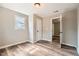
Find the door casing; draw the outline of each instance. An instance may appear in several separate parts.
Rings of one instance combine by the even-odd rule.
[[[43,19],[40,17],[36,15],[35,15],[34,19],[35,17],[34,22],[34,42],[36,42],[43,39]],[[38,36],[38,31],[40,31],[36,28],[40,28],[36,26],[39,26],[37,24],[39,20],[41,23],[41,25],[39,25],[41,28],[41,32],[40,36],[41,34],[40,38],[42,39],[36,39],[38,38],[37,34]]]
[[[60,21],[60,48],[61,48],[62,40],[63,39],[63,28],[62,28],[62,14],[60,14],[60,16],[57,17],[51,18],[53,20],[53,19],[58,19],[59,18],[59,21]],[[52,28],[52,30],[55,30]],[[53,40],[51,39],[51,41]],[[53,35],[53,32],[52,35]],[[53,24],[53,23],[52,23]],[[52,25],[53,26],[53,25]]]

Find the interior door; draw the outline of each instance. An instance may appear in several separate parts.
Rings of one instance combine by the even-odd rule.
[[[38,18],[36,20],[36,41],[38,41],[42,39],[42,20]]]

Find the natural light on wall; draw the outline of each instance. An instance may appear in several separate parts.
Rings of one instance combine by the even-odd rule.
[[[15,29],[17,30],[21,30],[25,29],[24,19],[25,21],[24,17],[17,15],[14,17],[16,18],[15,21]]]

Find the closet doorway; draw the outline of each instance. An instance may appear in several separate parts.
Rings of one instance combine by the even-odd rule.
[[[54,42],[60,45],[60,47],[61,47],[63,35],[62,26],[62,17],[61,16],[59,17],[53,18],[52,21],[52,42]]]

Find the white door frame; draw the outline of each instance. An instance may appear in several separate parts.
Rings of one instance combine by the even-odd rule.
[[[51,18],[51,20],[56,19],[58,19],[59,17],[60,21],[60,47],[61,47],[63,36],[62,38],[63,34],[62,28],[63,30],[62,25],[62,14],[61,14],[57,17]],[[53,24],[53,23],[52,22],[52,24]],[[53,31],[53,28],[52,29]],[[53,33],[52,34],[53,36]]]

